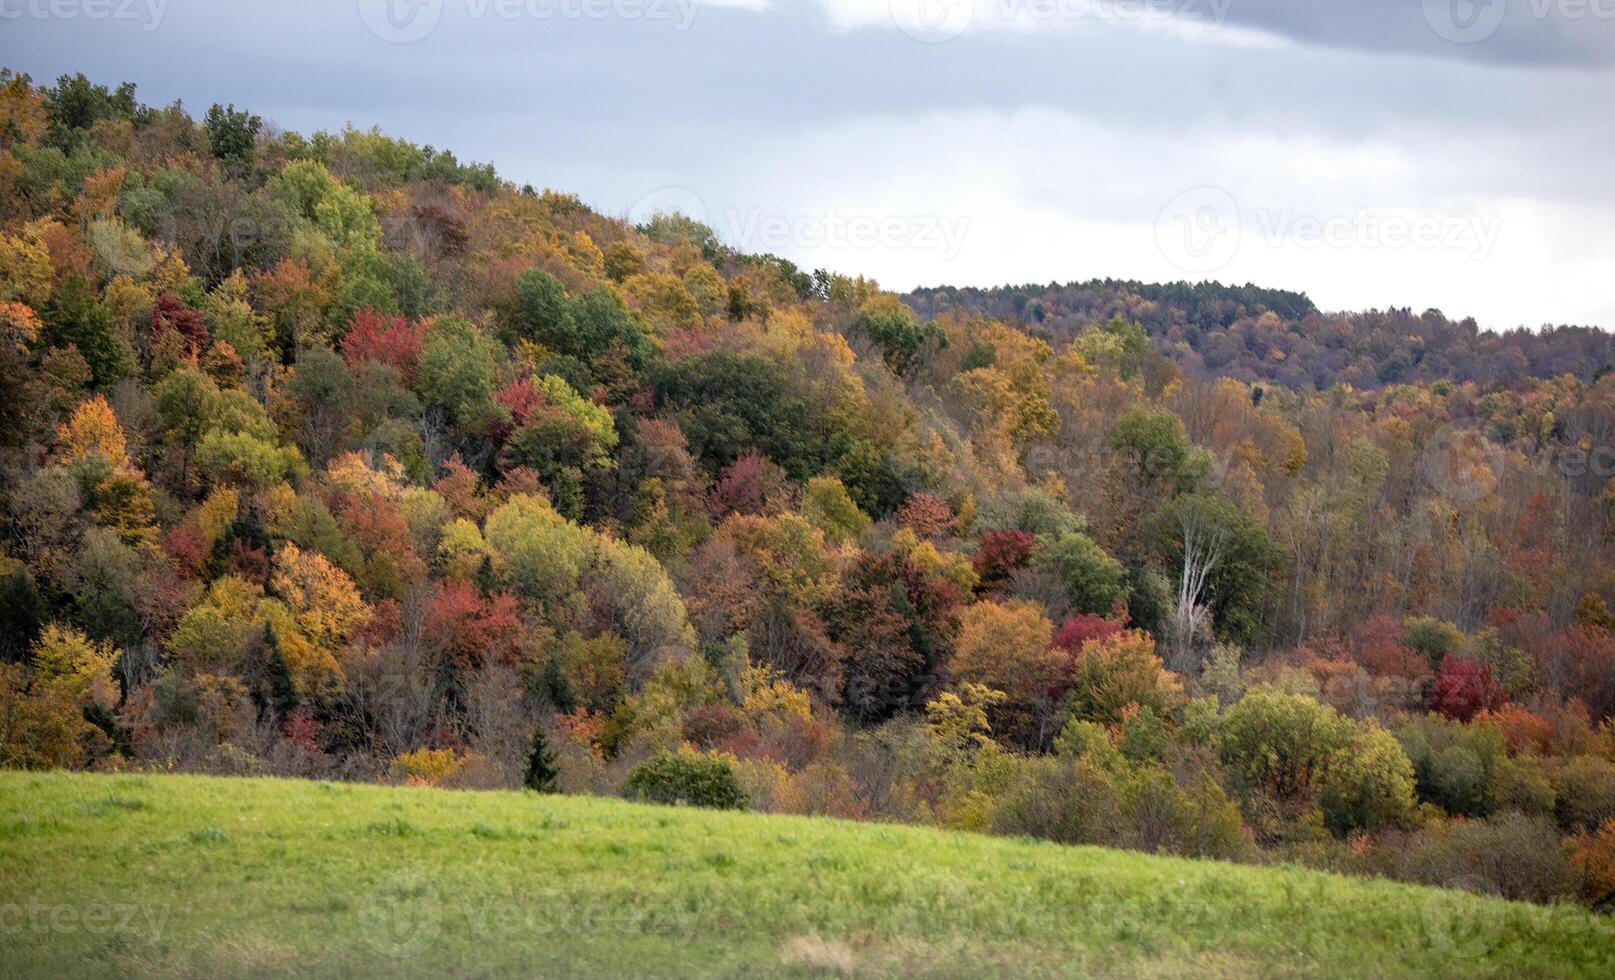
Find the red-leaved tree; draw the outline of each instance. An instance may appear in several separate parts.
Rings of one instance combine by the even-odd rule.
[[[1430,692],[1428,702],[1430,709],[1455,720],[1468,722],[1484,711],[1497,710],[1507,701],[1506,695],[1500,686],[1493,680],[1490,667],[1468,658],[1449,655],[1443,661]]]

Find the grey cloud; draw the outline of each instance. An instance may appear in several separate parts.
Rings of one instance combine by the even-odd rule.
[[[1615,0],[1215,0],[1226,5],[1226,23],[1262,30],[1311,45],[1454,59],[1487,64],[1534,67],[1606,68],[1615,65]]]

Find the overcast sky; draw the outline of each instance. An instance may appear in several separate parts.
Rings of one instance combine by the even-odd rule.
[[[888,288],[1122,277],[1155,280],[1208,278],[1306,290],[1323,308],[1432,307],[1494,327],[1615,321],[1615,0],[303,0],[0,0],[0,63],[45,80],[80,69],[99,82],[134,81],[148,104],[182,99],[197,115],[213,102],[234,102],[287,129],[372,127],[494,164],[506,178],[576,193],[603,212],[633,217],[672,207],[705,219],[730,244],[879,279]]]

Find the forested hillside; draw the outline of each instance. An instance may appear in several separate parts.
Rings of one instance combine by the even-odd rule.
[[[1406,383],[1426,384],[1438,381],[1515,384],[1570,375],[1591,382],[1615,365],[1615,342],[1607,331],[1588,327],[1564,326],[1484,332],[1470,319],[1455,322],[1434,309],[1417,315],[1407,308],[1359,313],[1322,313],[1305,294],[1255,287],[1186,282],[1158,284],[1108,280],[1064,284],[1009,286],[990,289],[942,287],[917,290],[903,299],[919,316],[932,317],[953,310],[1026,324],[1039,334],[1069,340],[1091,324],[1119,316],[1141,325],[1158,347],[1188,376],[1200,380],[1220,377],[1323,390],[1339,383],[1363,389]]]
[[[944,826],[1199,856],[1284,860],[1532,899],[1609,903],[1615,883],[1615,378],[1602,371],[1606,334],[1488,335],[1429,316],[1323,317],[1298,294],[1108,284],[1076,288],[1030,331],[998,308],[937,313],[861,279],[734,252],[689,218],[661,213],[637,227],[438,151],[362,130],[298,135],[229,105],[192,116],[74,76],[47,85],[0,75],[0,517],[0,765],[274,775],[593,793]]]

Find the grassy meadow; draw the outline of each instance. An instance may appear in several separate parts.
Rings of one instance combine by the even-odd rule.
[[[906,827],[649,806],[608,799],[256,779],[0,772],[0,973],[8,977],[429,976],[1580,976],[1615,976],[1615,922],[1572,907],[1551,908],[1291,868],[1237,866]]]

